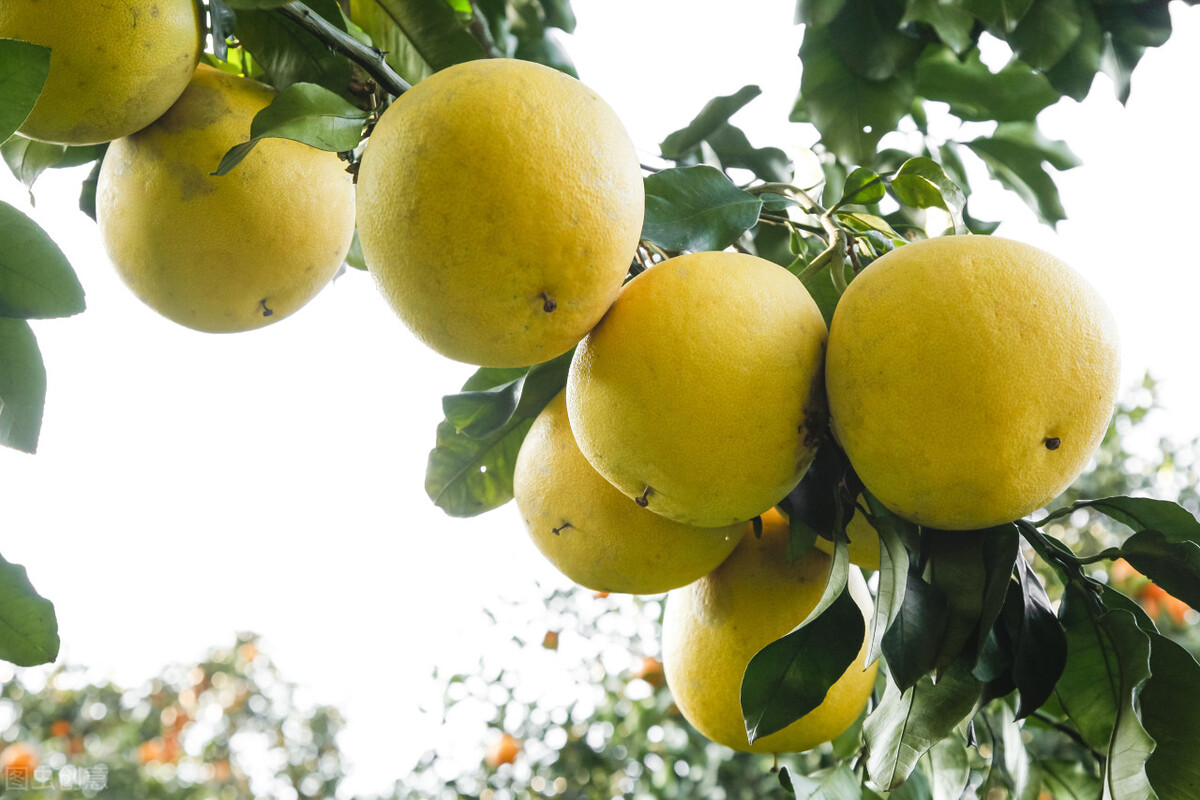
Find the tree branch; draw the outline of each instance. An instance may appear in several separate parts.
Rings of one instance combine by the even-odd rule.
[[[345,56],[365,70],[379,86],[393,96],[400,96],[412,86],[388,65],[381,50],[365,45],[330,23],[303,3],[292,1],[275,9],[283,16],[291,20],[307,31],[333,51]]]

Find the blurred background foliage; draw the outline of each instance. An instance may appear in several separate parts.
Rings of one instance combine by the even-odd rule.
[[[505,604],[484,612],[503,630],[516,631],[507,649],[487,652],[473,671],[434,677],[444,695],[431,713],[439,715],[446,731],[463,729],[462,720],[472,720],[475,741],[435,742],[415,765],[396,765],[402,775],[389,796],[394,800],[514,800],[518,798],[686,798],[841,797],[831,766],[860,749],[857,725],[838,740],[808,753],[779,757],[743,754],[709,742],[684,722],[665,687],[658,658],[662,597],[601,596],[587,590],[548,589],[543,605]],[[341,720],[335,708],[308,703],[248,634],[229,647],[214,648],[200,663],[170,666],[144,686],[120,687],[73,666],[25,670],[0,690],[0,760],[9,796],[40,800],[70,796],[234,800],[245,798],[333,798],[347,770],[337,743]],[[1099,797],[1093,754],[1047,710],[1015,724],[1008,703],[993,700],[968,732],[970,777],[966,796],[986,799]],[[1063,498],[1139,495],[1178,501],[1195,513],[1200,506],[1197,479],[1200,440],[1176,441],[1159,433],[1156,383],[1148,377],[1122,400],[1095,462]],[[1096,576],[1139,602],[1166,634],[1200,656],[1200,616],[1120,561],[1093,564]],[[1084,555],[1119,544],[1127,533],[1101,516],[1079,511],[1048,529]],[[909,800],[937,797],[938,748],[894,797]],[[1056,577],[1042,574],[1054,595]],[[557,697],[550,684],[566,686]]]

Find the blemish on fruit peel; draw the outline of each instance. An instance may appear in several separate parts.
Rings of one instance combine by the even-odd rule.
[[[1059,448],[1061,444],[1061,437],[1048,437],[1044,440],[1045,446],[1048,450],[1055,450]]]

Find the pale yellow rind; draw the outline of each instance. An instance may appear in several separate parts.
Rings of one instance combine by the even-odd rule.
[[[629,282],[604,318],[576,350],[568,377],[567,402],[571,425],[582,452],[597,471],[628,496],[642,499],[652,511],[689,524],[717,527],[751,519],[779,502],[798,482],[810,464],[825,422],[822,368],[826,328],[818,308],[799,280],[784,268],[754,256],[723,252],[682,255],[652,267]]]
[[[597,591],[643,594],[661,593],[685,585],[711,572],[728,556],[748,528],[748,522],[723,528],[700,528],[672,521],[637,505],[596,473],[580,452],[569,428],[564,396],[561,392],[551,401],[534,422],[523,443],[514,470],[514,497],[533,542],[548,560],[572,581]]]
[[[52,48],[49,74],[39,99],[18,133],[35,140],[72,145],[95,144],[126,136],[149,125],[172,105],[187,85],[197,65],[201,49],[201,24],[195,0],[3,0],[0,4],[0,37],[24,40]]]
[[[338,155],[284,139],[263,139],[232,172],[222,176],[211,175],[229,148],[248,139],[252,117],[275,96],[270,87],[202,65],[178,102],[152,126],[111,144],[100,172],[97,199],[98,222],[107,251],[118,273],[140,299],[164,316],[190,328],[210,332],[245,331],[279,321],[303,306],[328,283],[342,262],[353,236],[354,200],[352,181]]]
[[[421,341],[449,358],[486,366],[521,366],[545,361],[569,350],[598,322],[616,295],[632,261],[642,225],[644,191],[639,162],[631,140],[611,108],[584,84],[551,68],[506,58],[461,63],[436,73],[405,93],[383,114],[366,147],[358,176],[359,234],[365,260],[390,305]]]
[[[895,513],[921,525],[946,529],[982,528],[1021,518],[1055,498],[1084,469],[1108,425],[1118,392],[1119,358],[1116,322],[1098,294],[1076,272],[1054,256],[1025,244],[995,237],[957,235],[906,245],[878,259],[853,281],[839,303],[832,322],[827,357],[826,380],[833,431],[867,488]]]
[[[814,549],[790,566],[786,559],[788,532],[781,515],[765,519],[761,539],[749,533],[730,557],[709,576],[668,594],[663,624],[663,662],[667,684],[681,713],[704,737],[741,751],[776,753],[806,751],[841,734],[855,721],[867,703],[874,686],[877,664],[865,665],[867,636],[855,659],[830,690],[821,705],[782,730],[748,743],[740,702],[740,688],[747,665],[759,650],[790,632],[806,618],[822,596],[831,568],[831,558]],[[873,604],[861,573],[852,567],[848,586],[852,597],[863,612],[867,631]]]

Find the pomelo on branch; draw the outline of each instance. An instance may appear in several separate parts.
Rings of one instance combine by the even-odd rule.
[[[663,664],[668,688],[684,717],[705,737],[737,750],[774,753],[804,751],[839,736],[858,718],[873,691],[878,662],[866,666],[866,638],[853,662],[829,690],[822,704],[786,727],[749,744],[740,701],[742,679],[749,661],[763,648],[792,631],[815,608],[824,591],[832,566],[832,559],[815,548],[790,565],[787,561],[788,526],[781,514],[765,515],[761,538],[748,533],[730,557],[711,574],[668,595],[663,623]],[[871,597],[861,573],[852,567],[848,588],[868,624],[872,610]]]
[[[288,139],[264,138],[235,169],[223,176],[211,175],[229,148],[248,139],[252,117],[270,102],[275,93],[267,86],[202,65],[177,103],[152,126],[111,144],[102,165],[97,192],[97,216],[103,240],[116,270],[139,298],[164,316],[190,328],[210,332],[234,332],[257,328],[281,320],[300,308],[328,283],[342,262],[353,236],[354,198],[352,180],[339,156]]]
[[[43,0],[3,0],[0,4],[0,38],[19,39],[51,48],[49,75],[34,108],[18,132],[32,139],[71,145],[95,144],[126,136],[149,125],[172,105],[188,84],[198,62],[202,43],[200,8],[194,0],[70,0],[61,3]]]
[[[639,506],[600,476],[583,457],[570,431],[563,392],[558,394],[535,420],[522,445],[514,472],[514,497],[534,544],[565,576],[592,590],[644,594],[660,593],[682,586],[711,572],[731,553],[748,527],[748,522],[721,528],[700,528],[668,519]]]
[[[657,513],[689,524],[716,527],[751,519],[779,502],[799,481],[813,459],[826,420],[822,375],[826,327],[817,306],[798,279],[784,268],[758,257],[726,252],[702,252],[675,257],[651,267],[628,283],[600,324],[578,345],[568,374],[567,401],[571,427],[582,452],[595,469],[621,491]]]
[[[1105,432],[1115,405],[1119,379],[1118,339],[1114,319],[1096,291],[1063,261],[1032,246],[998,237],[952,235],[903,246],[874,261],[851,283],[838,304],[830,328],[825,377],[833,432],[866,487],[895,513],[921,525],[946,529],[976,529],[1013,521],[1036,510],[1061,493],[1084,468]]]
[[[631,140],[614,112],[599,96],[572,77],[542,65],[510,59],[488,59],[457,64],[428,77],[400,97],[385,111],[368,140],[358,175],[358,228],[365,261],[390,305],[421,341],[449,358],[485,366],[522,366],[542,362],[568,351],[597,323],[617,294],[634,256],[642,225],[644,192],[639,162]]]

